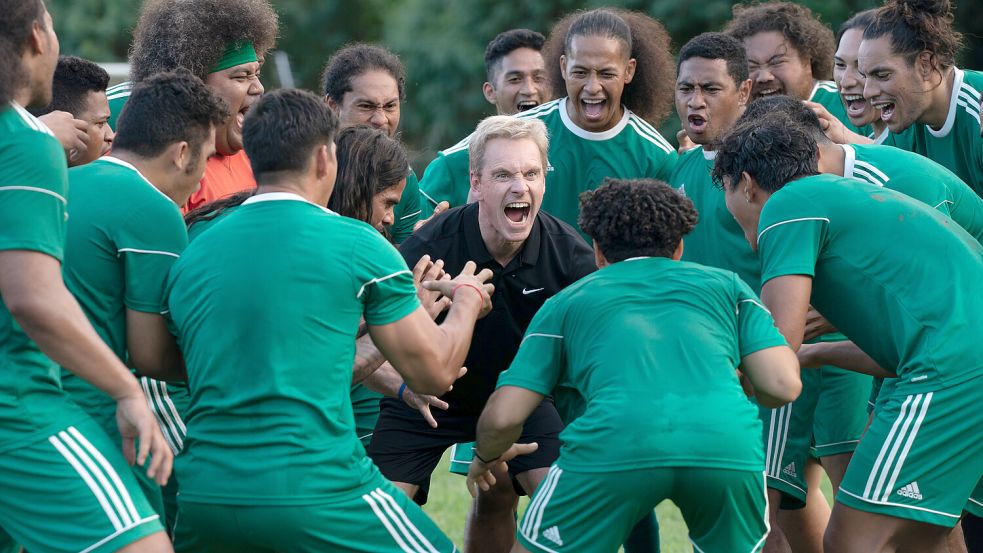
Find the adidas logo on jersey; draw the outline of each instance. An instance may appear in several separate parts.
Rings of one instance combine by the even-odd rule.
[[[898,489],[896,493],[899,495],[913,499],[920,500],[924,498],[920,492],[917,482],[912,482]]]
[[[547,539],[560,546],[562,546],[563,542],[560,536],[557,526],[551,526],[542,532],[543,537]]]
[[[793,477],[797,477],[794,461],[783,468],[782,472],[788,475]]]

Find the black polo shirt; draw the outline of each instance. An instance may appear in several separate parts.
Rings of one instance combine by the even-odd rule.
[[[503,268],[487,250],[480,233],[478,219],[478,204],[474,203],[449,210],[435,218],[400,245],[400,251],[409,266],[413,267],[424,254],[444,261],[444,269],[453,276],[459,273],[467,261],[474,261],[480,270],[488,267],[494,274],[491,280],[496,289],[492,297],[493,309],[486,317],[477,321],[470,349],[465,362],[469,372],[454,384],[454,389],[443,397],[455,412],[478,414],[495,388],[499,374],[510,366],[530,321],[546,300],[567,286],[596,269],[593,251],[573,227],[542,211],[538,214],[528,238],[514,258]]]

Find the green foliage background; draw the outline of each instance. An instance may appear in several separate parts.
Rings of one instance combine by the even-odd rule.
[[[452,144],[471,131],[479,118],[493,113],[492,106],[486,103],[479,88],[484,80],[483,53],[486,43],[503,29],[527,27],[547,34],[553,22],[571,10],[615,5],[646,12],[664,23],[672,36],[674,50],[700,32],[720,29],[729,16],[734,2],[719,0],[628,0],[609,2],[590,0],[544,0],[520,2],[481,0],[270,0],[282,18],[278,48],[288,53],[297,85],[317,91],[322,67],[330,54],[343,44],[354,41],[378,42],[401,55],[408,72],[408,98],[402,112],[402,133],[418,171],[442,148]],[[125,61],[131,32],[139,12],[141,0],[47,0],[62,44],[62,51],[102,62]],[[970,68],[983,69],[983,41],[975,35],[983,35],[983,18],[973,16],[983,8],[983,0],[962,0],[956,7],[957,25],[968,36],[961,64]],[[855,12],[880,4],[874,0],[801,0],[833,28]],[[671,119],[662,126],[665,136],[673,140],[679,123]],[[280,85],[270,67],[263,78],[268,89]]]

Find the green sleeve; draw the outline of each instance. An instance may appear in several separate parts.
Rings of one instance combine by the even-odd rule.
[[[470,185],[469,174],[469,154],[467,148],[462,148],[447,154],[440,152],[436,158],[427,166],[419,185],[421,194],[428,204],[431,210],[441,201],[448,201],[451,208],[466,204]]]
[[[665,155],[662,160],[662,164],[658,169],[656,174],[654,177],[668,184],[672,179],[675,167],[679,159],[679,155],[675,150],[670,153]]]
[[[738,320],[738,332],[739,354],[741,358],[760,350],[788,344],[777,328],[771,314],[745,282],[735,275],[733,284],[736,291],[737,302],[736,309]]]
[[[391,229],[395,243],[400,244],[413,233],[415,223],[421,218],[422,210],[422,204],[419,186],[419,182],[415,173],[411,170],[409,174],[399,203],[395,209],[394,215],[395,221]]]
[[[29,133],[3,145],[1,154],[4,162],[0,169],[0,250],[29,250],[44,253],[59,260],[63,259],[67,216],[67,164],[64,152],[55,138],[41,133]]]
[[[565,342],[567,338],[564,334],[564,319],[562,305],[557,298],[550,298],[532,319],[517,353],[509,368],[499,376],[497,387],[514,386],[524,388],[543,395],[550,395],[560,381],[565,369]]]
[[[367,324],[378,326],[398,321],[408,315],[420,306],[411,272],[397,250],[383,238],[381,234],[366,225],[358,240],[353,241],[352,266],[357,297],[364,306],[364,315]]]
[[[169,270],[187,245],[187,233],[177,206],[160,204],[146,205],[141,209],[139,218],[132,219],[122,228],[116,244],[123,264],[125,286],[124,303],[128,309],[147,313],[160,313],[164,304],[164,289]]]
[[[782,190],[775,193],[763,208],[759,222],[758,251],[761,262],[761,285],[774,278],[787,275],[798,275],[815,276],[815,265],[820,252],[826,241],[829,223],[829,219],[822,210],[811,201],[790,190]]]

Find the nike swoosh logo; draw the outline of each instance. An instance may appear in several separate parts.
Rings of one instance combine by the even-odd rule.
[[[522,291],[523,295],[527,295],[544,290],[544,288],[532,289],[533,290],[525,289],[525,287]]]

